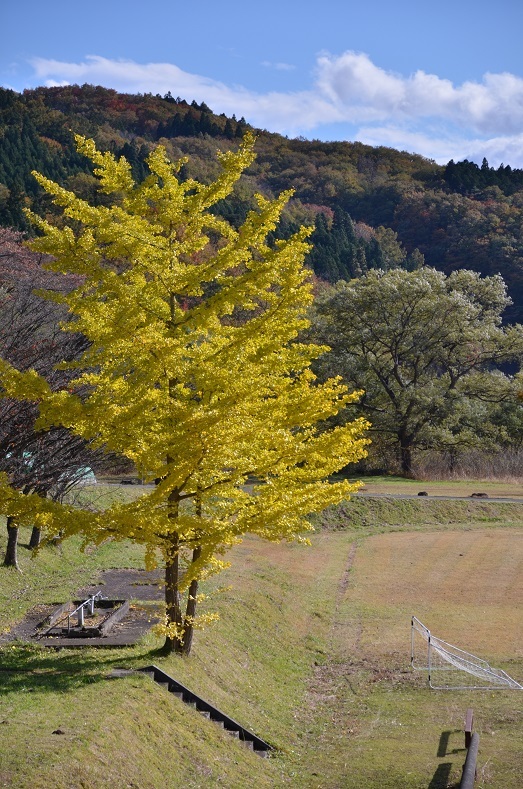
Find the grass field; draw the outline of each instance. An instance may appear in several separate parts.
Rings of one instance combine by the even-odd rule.
[[[250,537],[232,553],[233,566],[213,583],[232,586],[214,599],[222,620],[196,637],[193,655],[188,659],[155,655],[158,644],[151,635],[134,649],[46,651],[18,646],[1,650],[0,747],[0,786],[102,789],[224,786],[233,789],[249,786],[318,789],[435,789],[457,785],[465,755],[462,730],[466,707],[473,706],[480,739],[477,787],[519,789],[523,784],[523,693],[516,691],[439,692],[428,689],[425,676],[410,671],[410,617],[414,613],[439,636],[504,668],[517,680],[523,680],[523,505],[479,502],[358,500],[325,515],[310,547],[268,544]],[[73,542],[61,550],[48,549],[32,562],[21,548],[22,575],[0,569],[0,621],[6,628],[36,601],[68,594],[106,566],[139,566],[142,557],[134,547],[109,545],[80,558]],[[113,666],[142,666],[153,661],[276,746],[279,753],[265,761],[247,751],[206,720],[140,675],[110,681],[106,676]]]
[[[408,752],[413,765],[418,759],[428,767],[434,760],[438,737],[448,730],[452,742],[438,762],[449,766],[448,782],[458,782],[463,759],[461,727],[465,708],[474,707],[476,725],[481,737],[478,786],[521,786],[523,775],[523,695],[520,691],[489,691],[445,692],[427,691],[420,684],[425,678],[401,675],[405,660],[407,627],[411,614],[415,614],[438,636],[503,668],[521,682],[523,678],[523,646],[520,639],[523,628],[523,531],[499,529],[421,533],[382,534],[365,540],[356,553],[346,596],[343,605],[343,639],[352,638],[352,658],[375,673],[381,669],[384,674],[366,700],[367,707],[359,722],[365,747],[356,750],[362,761],[360,777],[365,787],[366,747],[372,739],[379,748],[383,771],[392,777],[390,786],[411,786],[404,762],[399,775],[397,766]],[[344,785],[358,786],[357,780]],[[418,786],[413,775],[412,786]]]

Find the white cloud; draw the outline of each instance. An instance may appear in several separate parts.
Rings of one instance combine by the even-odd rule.
[[[290,71],[295,70],[296,66],[285,62],[280,62],[262,61],[261,65],[265,67],[281,71]]]
[[[457,85],[436,75],[418,71],[406,77],[377,67],[366,54],[348,51],[339,56],[323,53],[318,57],[313,85],[302,91],[257,93],[241,85],[229,85],[205,76],[189,73],[170,63],[139,64],[129,60],[113,60],[93,54],[78,64],[40,58],[32,59],[37,84],[59,85],[70,82],[100,84],[126,92],[173,93],[189,100],[204,101],[216,111],[245,117],[253,125],[293,136],[299,135],[318,136],[326,125],[339,124],[340,138],[358,139],[376,145],[382,144],[414,151],[439,161],[469,157],[479,159],[489,151],[494,163],[504,160],[515,166],[523,166],[521,147],[523,132],[523,78],[512,74],[485,74],[481,82],[470,81]],[[294,68],[289,64],[266,61],[264,66],[281,70]],[[350,124],[350,132],[340,124]]]
[[[84,83],[99,84],[124,92],[159,93],[164,94],[168,91],[189,100],[205,101],[214,111],[245,116],[253,125],[290,134],[314,128],[320,117],[325,123],[344,119],[331,101],[314,91],[287,93],[272,92],[263,94],[252,92],[241,86],[228,86],[218,81],[184,71],[174,64],[162,63],[139,64],[126,60],[112,60],[92,55],[86,57],[83,63],[70,63],[34,57],[31,62],[38,80],[57,84],[57,80],[80,84]]]
[[[407,152],[420,154],[441,164],[445,164],[451,159],[458,161],[466,159],[480,163],[485,156],[491,166],[498,167],[501,163],[509,164],[514,168],[523,168],[523,133],[512,136],[503,136],[487,139],[473,138],[469,139],[458,135],[448,135],[445,131],[429,133],[425,131],[412,131],[398,126],[362,126],[358,129],[357,140],[372,146],[384,146]]]
[[[463,155],[456,157],[452,157],[457,160],[466,158],[480,163],[483,157],[487,158],[490,165],[496,167],[503,163],[514,168],[523,168],[523,133],[509,137],[497,137],[486,140],[474,140],[463,145]]]
[[[84,62],[73,63],[37,58],[31,60],[37,78],[55,82],[64,80],[70,83],[85,83],[98,84],[128,92],[166,92],[170,89],[173,94],[183,92],[191,98],[198,98],[194,93],[203,91],[226,96],[233,91],[226,86],[214,80],[186,72],[173,64],[163,63],[139,64],[129,60],[111,60],[100,56],[92,55],[86,57]]]
[[[71,83],[67,80],[64,80],[58,81],[51,79],[49,79],[45,81],[45,86],[48,87],[61,87],[69,85]]]
[[[328,55],[319,56],[317,63],[317,88],[346,112],[347,108],[367,114],[374,114],[378,118],[396,112],[404,99],[405,89],[402,79],[375,66],[367,56],[346,51],[342,56],[334,58]]]
[[[465,157],[456,154],[456,150],[461,151],[464,145],[469,145],[468,142],[459,137],[448,138],[444,133],[432,135],[423,131],[415,131],[392,125],[387,126],[380,125],[376,126],[361,126],[358,130],[358,140],[366,144],[374,146],[384,146],[412,153],[417,153],[441,163],[447,163],[451,158],[460,159]]]
[[[523,78],[507,73],[485,75],[481,83],[469,81],[455,87],[451,81],[419,70],[409,77],[397,75],[375,66],[367,55],[348,51],[340,56],[323,55],[318,59],[317,76],[317,87],[340,107],[345,115],[361,118],[373,116],[377,119],[418,120],[426,118],[436,118],[445,119],[466,129],[472,129],[481,134],[518,133],[523,127]]]

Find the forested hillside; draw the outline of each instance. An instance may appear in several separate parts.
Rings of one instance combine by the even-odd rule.
[[[470,268],[484,275],[502,274],[514,303],[505,313],[506,321],[523,320],[523,172],[503,165],[494,171],[485,160],[480,168],[472,162],[450,163],[444,167],[422,157],[382,147],[374,148],[358,143],[309,141],[258,131],[257,158],[233,194],[216,209],[237,226],[243,220],[257,191],[271,196],[290,188],[296,190],[279,233],[288,233],[300,223],[315,223],[314,250],[308,261],[318,276],[328,281],[357,277],[374,268],[417,268],[424,262],[447,273],[460,268]],[[191,156],[182,173],[205,181],[216,175],[216,149],[230,149],[249,127],[244,120],[214,114],[205,104],[190,103],[170,95],[124,95],[108,89],[86,85],[35,89],[22,94],[0,89],[0,224],[29,231],[22,208],[29,205],[39,213],[52,210],[30,172],[35,169],[92,199],[103,200],[88,164],[75,150],[73,132],[93,137],[101,148],[127,156],[138,179],[146,174],[145,158],[153,146],[164,143],[170,157]]]

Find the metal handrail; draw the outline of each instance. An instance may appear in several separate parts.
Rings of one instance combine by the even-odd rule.
[[[67,614],[67,631],[69,635],[71,627],[71,618],[78,612],[78,621],[77,623],[79,627],[83,627],[84,623],[84,609],[88,606],[90,610],[89,612],[92,616],[94,612],[94,604],[96,599],[103,599],[102,591],[99,591],[91,596],[85,601],[83,602],[75,609]]]

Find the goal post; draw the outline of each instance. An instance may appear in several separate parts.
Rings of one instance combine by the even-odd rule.
[[[486,661],[451,644],[437,637],[416,617],[412,615],[411,622],[411,667],[415,670],[427,671],[428,685],[434,689],[470,690],[475,689],[516,689],[523,690],[523,686],[517,682],[501,669],[494,668]],[[439,672],[454,672],[454,674],[443,673]],[[478,678],[483,684],[477,683]]]

